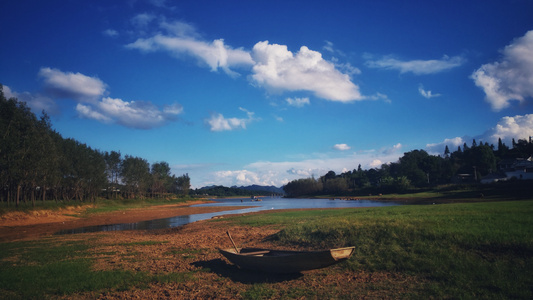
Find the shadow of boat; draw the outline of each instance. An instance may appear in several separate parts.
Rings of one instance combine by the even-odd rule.
[[[221,259],[212,259],[214,260],[202,261],[197,261],[192,263],[193,266],[205,269],[218,275],[219,276],[228,278],[235,282],[247,284],[264,283],[275,283],[288,281],[297,279],[303,276],[303,273],[280,274],[242,269],[232,264],[227,263]]]

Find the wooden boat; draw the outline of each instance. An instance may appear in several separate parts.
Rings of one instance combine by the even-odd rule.
[[[273,273],[295,273],[308,270],[323,268],[343,261],[349,258],[354,251],[355,247],[342,248],[319,251],[297,251],[275,250],[255,248],[243,248],[219,249],[219,252],[231,262],[243,269],[258,270]]]

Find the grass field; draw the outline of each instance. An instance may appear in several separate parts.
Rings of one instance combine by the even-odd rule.
[[[253,226],[276,225],[284,229],[272,238],[282,245],[295,245],[312,248],[326,248],[356,246],[356,252],[346,266],[349,270],[384,271],[399,272],[418,276],[427,280],[426,293],[437,298],[510,298],[531,299],[533,295],[533,201],[503,202],[414,206],[318,211],[284,212],[273,215],[246,216],[234,220],[239,223]]]
[[[280,232],[270,237],[271,242],[279,246],[316,249],[349,246],[356,246],[356,252],[349,261],[342,264],[343,272],[387,273],[404,275],[408,278],[416,278],[416,282],[405,282],[403,289],[412,289],[406,294],[408,298],[428,299],[533,299],[533,200],[520,201],[431,205],[414,205],[374,208],[330,210],[291,211],[227,218],[210,222],[227,222],[240,226],[261,227],[266,226],[279,228]],[[71,240],[54,237],[36,241],[1,243],[0,248],[0,298],[7,299],[48,298],[67,296],[78,293],[114,291],[146,287],[148,283],[188,282],[193,285],[198,280],[193,272],[173,272],[155,275],[144,271],[120,270],[98,271],[91,268],[97,256],[106,254],[94,253],[88,245],[98,243],[99,236],[93,234],[90,241],[81,239]],[[280,292],[269,282],[248,284],[247,291],[234,296],[250,299],[280,298]],[[141,247],[162,247],[167,242],[158,240],[139,243],[130,243],[122,246],[132,250]],[[293,295],[314,295],[312,288],[296,286],[291,289]],[[180,257],[191,256],[198,257],[199,253],[185,253],[181,250],[175,249]],[[331,290],[331,298],[338,298],[336,290]],[[135,259],[141,259],[132,254]]]
[[[49,200],[45,201],[36,201],[34,207],[31,202],[21,202],[17,208],[13,203],[8,204],[5,202],[0,202],[0,216],[3,214],[16,211],[25,212],[29,212],[33,210],[58,210],[74,206],[85,207],[84,215],[89,215],[95,213],[109,212],[137,208],[143,208],[157,205],[178,204],[193,200],[192,198],[180,198],[158,199],[145,198],[141,199],[137,198],[133,199],[108,199],[100,198],[95,202],[62,201],[57,202]]]

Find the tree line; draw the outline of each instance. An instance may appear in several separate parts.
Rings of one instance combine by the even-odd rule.
[[[103,152],[71,138],[64,138],[52,128],[49,116],[45,112],[38,118],[28,107],[25,102],[21,102],[14,98],[6,99],[0,83],[0,203],[14,204],[18,206],[20,202],[30,202],[34,205],[36,200],[75,201],[95,201],[97,197],[124,198],[162,197],[166,194],[189,195],[190,179],[187,174],[177,177],[170,173],[169,163],[159,162],[150,165],[146,159],[123,154],[115,151]]]
[[[271,191],[258,189],[247,189],[243,187],[228,187],[217,185],[219,186],[213,186],[198,188],[200,189],[191,190],[191,195],[208,196],[225,197],[242,196],[240,197],[261,196],[269,195],[273,194]]]
[[[452,153],[446,145],[443,155],[430,155],[424,150],[415,150],[405,153],[397,162],[381,165],[381,167],[363,170],[360,164],[357,169],[340,174],[331,171],[317,179],[313,177],[294,180],[283,187],[288,197],[295,197],[315,195],[358,195],[385,193],[399,193],[408,191],[409,189],[435,186],[444,184],[465,182],[477,182],[485,175],[498,172],[497,163],[504,159],[513,158],[527,158],[533,154],[533,142],[530,136],[529,140],[518,139],[518,143],[512,138],[512,147],[507,146],[500,138],[497,146],[482,143],[478,144],[474,138],[470,147],[465,143]]]

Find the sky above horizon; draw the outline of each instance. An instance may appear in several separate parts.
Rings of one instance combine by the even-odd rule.
[[[53,128],[66,138],[73,138],[96,149],[146,158],[150,163],[166,161],[176,175],[189,174],[193,188],[211,185],[239,186],[252,184],[281,186],[294,179],[321,176],[332,170],[339,174],[362,166],[364,170],[397,161],[405,152],[421,148],[432,154],[442,154],[446,144],[453,151],[474,139],[496,145],[499,137],[509,146],[512,138],[526,139],[533,134],[533,0],[498,1],[172,1],[168,0],[90,1],[66,0],[34,1],[21,0],[0,2],[0,80],[6,95],[26,102],[37,115],[44,109],[51,117]]]

